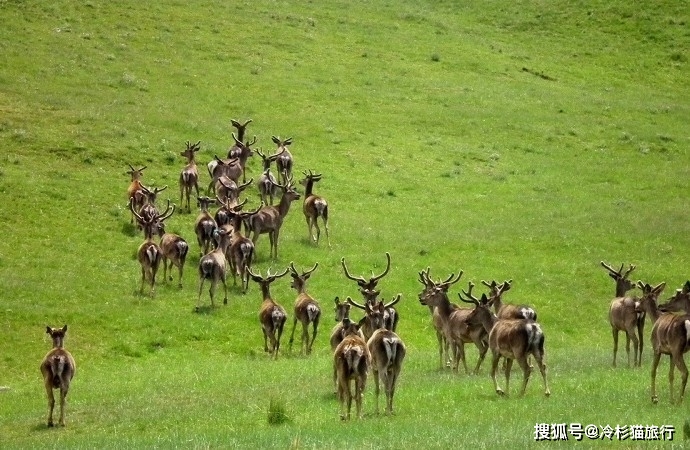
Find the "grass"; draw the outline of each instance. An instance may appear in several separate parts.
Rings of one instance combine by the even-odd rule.
[[[675,425],[677,447],[688,407],[669,404],[664,359],[658,378],[661,404],[652,406],[649,396],[649,336],[641,369],[626,369],[619,351],[619,367],[613,370],[607,308],[615,288],[598,262],[637,264],[634,276],[651,283],[668,282],[667,293],[687,280],[687,205],[689,96],[687,11],[675,2],[463,2],[325,2],[318,5],[260,1],[234,4],[209,0],[190,6],[177,2],[62,2],[59,6],[37,2],[0,1],[0,50],[6,62],[0,68],[0,190],[4,199],[0,214],[0,286],[3,296],[0,318],[5,347],[0,362],[0,430],[3,448],[50,447],[174,447],[445,448],[456,442],[480,448],[533,446],[536,423]],[[254,119],[247,132],[264,151],[272,151],[271,136],[293,137],[296,174],[311,169],[324,175],[314,190],[330,201],[332,248],[309,244],[299,202],[293,205],[281,233],[278,261],[268,261],[268,238],[258,240],[258,269],[319,265],[308,286],[325,311],[313,355],[281,354],[276,362],[266,357],[257,318],[260,293],[254,283],[246,295],[231,287],[229,304],[196,315],[198,249],[192,231],[195,214],[174,214],[167,228],[186,237],[191,249],[181,289],[160,279],[154,298],[139,294],[139,267],[134,254],[142,238],[130,224],[125,199],[128,165],[148,165],[143,182],[168,187],[160,199],[177,202],[177,182],[185,141],[201,141],[200,163],[225,154],[231,143],[229,119]],[[514,279],[507,301],[534,304],[545,332],[552,398],[544,400],[538,375],[532,378],[525,398],[498,398],[493,391],[486,361],[479,376],[440,372],[428,311],[417,303],[417,272],[429,265],[435,278],[464,269],[463,281]],[[390,251],[393,268],[380,285],[385,299],[402,292],[400,334],[409,348],[392,417],[373,417],[371,379],[364,400],[365,420],[341,423],[332,389],[329,335],[333,297],[357,294],[339,266],[343,256],[354,274],[381,272]],[[70,325],[66,343],[79,364],[63,430],[45,428],[46,403],[37,365],[49,347],[44,325]],[[289,310],[295,294],[284,281],[275,283],[272,293]],[[254,157],[247,172],[256,177],[262,164]],[[515,371],[510,387],[514,394],[522,377]],[[643,443],[629,440],[611,446],[638,447]],[[467,348],[469,362],[474,365],[476,350]],[[250,194],[250,209],[259,203],[255,194]]]

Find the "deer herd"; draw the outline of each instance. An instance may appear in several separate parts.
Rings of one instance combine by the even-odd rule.
[[[298,322],[301,326],[300,354],[311,355],[323,313],[319,301],[308,292],[307,282],[320,266],[318,262],[306,271],[297,270],[293,261],[284,270],[263,275],[251,268],[260,234],[269,234],[269,257],[277,261],[280,231],[294,201],[302,199],[309,241],[318,247],[321,231],[318,221],[322,223],[329,248],[328,203],[325,198],[314,193],[314,186],[323,176],[310,170],[303,172],[304,195],[297,192],[293,180],[293,156],[288,150],[293,138],[271,137],[277,147],[274,154],[267,156],[259,149],[251,149],[257,139],[245,140],[246,127],[252,122],[231,120],[237,131],[226,160],[215,156],[207,165],[210,182],[205,196],[200,194],[196,158],[201,142],[188,143],[181,154],[186,162],[179,175],[180,210],[191,213],[191,194],[195,194],[199,211],[193,226],[199,248],[197,312],[202,310],[203,285],[209,280],[210,307],[214,308],[214,299],[218,283],[223,283],[224,304],[228,303],[227,270],[232,273],[234,286],[239,276],[242,293],[248,291],[250,279],[258,285],[262,295],[258,316],[264,339],[264,349],[274,360],[279,356],[281,339],[289,314],[270,293],[271,284],[289,274],[297,295],[292,312],[293,323],[287,350],[291,353]],[[458,371],[461,362],[466,373],[470,374],[464,344],[475,344],[479,357],[471,373],[477,374],[487,353],[491,354],[490,374],[496,394],[507,395],[513,361],[517,362],[523,374],[520,395],[524,395],[535,361],[542,377],[545,396],[550,395],[545,362],[545,335],[532,306],[503,303],[503,295],[512,288],[513,281],[480,281],[488,292],[474,295],[475,284],[471,282],[457,296],[466,308],[450,301],[449,290],[464,276],[462,271],[434,281],[428,267],[417,274],[423,290],[418,294],[419,303],[428,308],[438,343],[439,369]],[[343,257],[341,261],[344,277],[355,282],[363,299],[361,303],[348,296],[344,301],[335,296],[335,325],[330,334],[334,390],[340,405],[340,419],[349,420],[354,399],[357,417],[362,417],[362,401],[369,373],[374,377],[375,413],[379,413],[379,395],[382,384],[386,399],[385,414],[392,414],[397,383],[407,351],[405,343],[397,333],[400,317],[395,307],[403,295],[397,294],[388,301],[382,298],[377,283],[389,273],[391,266],[390,254],[386,252],[386,268],[379,274],[368,278],[352,275]],[[609,317],[613,339],[613,366],[616,366],[619,330],[625,332],[628,367],[631,363],[630,343],[633,347],[632,366],[640,366],[642,362],[644,327],[647,316],[652,324],[651,338],[653,354],[651,378],[651,396],[654,403],[658,402],[656,391],[656,371],[662,355],[670,355],[670,399],[674,402],[674,367],[681,371],[680,402],[684,395],[688,374],[683,356],[690,348],[690,280],[665,303],[657,304],[666,283],[654,286],[629,278],[636,266],[615,268],[602,261],[601,265],[616,283],[615,296],[610,304]],[[140,294],[149,285],[149,296],[155,296],[156,275],[162,261],[164,281],[173,280],[172,267],[178,267],[178,286],[182,288],[183,271],[189,246],[182,236],[165,232],[165,223],[178,208],[168,200],[164,212],[156,206],[157,195],[168,187],[147,187],[142,182],[146,166],[136,167],[129,165],[131,181],[126,193],[132,221],[143,232],[144,240],[137,250],[137,259],[141,268]],[[54,345],[41,364],[49,409],[48,426],[53,426],[54,388],[60,391],[60,425],[64,425],[65,401],[76,367],[73,357],[63,346],[67,325],[62,328],[46,327]],[[240,196],[254,181],[246,181],[247,160],[255,153],[261,157],[263,168],[256,185],[262,203],[252,211],[242,211],[248,200],[240,201]],[[496,377],[500,358],[504,358],[505,389],[500,387]],[[361,319],[350,318],[352,307],[363,312]],[[640,297],[628,294],[637,287],[641,292]],[[278,169],[277,177],[270,172],[273,162]]]

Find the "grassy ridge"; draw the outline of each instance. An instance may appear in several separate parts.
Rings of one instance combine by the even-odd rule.
[[[687,121],[689,115],[687,11],[675,2],[565,2],[363,3],[291,4],[287,2],[198,3],[63,2],[59,5],[0,1],[0,50],[6,61],[0,69],[0,136],[6,148],[0,159],[0,233],[0,285],[4,297],[0,317],[7,350],[0,359],[0,414],[3,446],[133,447],[150,446],[353,447],[448,446],[451,441],[484,448],[507,444],[530,446],[536,422],[683,424],[685,407],[668,406],[665,361],[657,380],[663,403],[652,408],[648,400],[650,350],[647,343],[643,370],[610,369],[611,338],[605,312],[614,288],[598,261],[637,263],[635,276],[654,283],[668,281],[667,294],[687,279],[685,250],[689,243],[685,178],[689,176]],[[276,363],[265,359],[256,314],[260,298],[255,284],[245,296],[231,288],[230,305],[196,316],[198,250],[192,233],[193,213],[172,216],[169,226],[192,244],[182,290],[159,282],[155,299],[138,295],[139,271],[134,253],[142,238],[130,227],[125,201],[127,163],[146,165],[145,183],[170,186],[163,196],[177,202],[177,180],[184,141],[202,140],[201,163],[224,154],[231,143],[229,118],[253,118],[249,131],[267,151],[270,135],[293,136],[296,169],[321,171],[325,178],[315,188],[330,201],[332,249],[309,245],[299,202],[294,204],[281,234],[279,262],[267,261],[268,238],[258,240],[259,269],[321,263],[309,286],[326,311],[313,357],[282,356]],[[507,300],[534,303],[546,332],[552,398],[543,402],[539,377],[533,377],[525,399],[497,399],[492,392],[486,361],[479,377],[439,373],[428,311],[417,304],[417,272],[429,265],[435,278],[463,269],[467,280],[514,278]],[[394,266],[381,285],[384,297],[403,292],[401,334],[410,348],[397,400],[398,416],[345,424],[337,422],[337,405],[330,391],[330,353],[327,349],[332,297],[357,294],[339,267],[343,256],[355,274],[381,270],[389,250]],[[49,343],[40,337],[45,324],[70,324],[67,342],[79,365],[67,414],[68,427],[56,433],[43,429],[45,402],[37,367]],[[266,423],[271,399],[285,406],[290,423],[277,428]],[[295,296],[285,281],[276,283],[273,294],[287,307]],[[261,166],[255,157],[248,171],[255,177]],[[513,374],[512,392],[522,377]],[[467,348],[470,365],[477,351]],[[370,391],[364,409],[371,414]]]

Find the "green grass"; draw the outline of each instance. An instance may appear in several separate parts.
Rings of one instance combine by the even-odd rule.
[[[687,194],[690,99],[688,11],[680,2],[411,2],[205,2],[28,2],[0,1],[0,140],[4,143],[0,161],[0,292],[0,324],[5,346],[0,363],[0,431],[3,448],[52,447],[84,448],[161,447],[423,448],[533,446],[536,423],[675,425],[679,447],[688,405],[669,405],[665,359],[657,379],[661,402],[652,406],[649,393],[649,323],[642,369],[625,369],[625,351],[619,352],[619,368],[611,369],[611,339],[606,311],[615,288],[598,261],[638,265],[633,276],[651,283],[668,282],[667,294],[687,280],[687,250],[690,246]],[[160,278],[155,298],[139,295],[139,266],[134,255],[142,237],[131,227],[126,206],[127,165],[147,165],[143,182],[169,188],[160,195],[179,204],[177,184],[185,141],[201,141],[200,163],[225,154],[232,141],[230,119],[254,119],[247,131],[266,152],[273,149],[270,136],[292,137],[297,175],[308,168],[324,175],[314,189],[330,201],[332,248],[309,244],[299,202],[293,205],[281,234],[278,261],[268,261],[268,237],[258,240],[258,269],[319,265],[308,286],[325,311],[312,356],[281,354],[276,362],[265,356],[257,315],[261,295],[254,283],[246,295],[231,287],[229,305],[196,315],[198,249],[193,233],[194,214],[174,214],[167,227],[188,239],[191,249],[181,290]],[[486,360],[478,377],[440,372],[428,310],[417,303],[417,272],[430,265],[433,278],[464,270],[463,281],[514,279],[507,301],[534,304],[545,332],[552,398],[544,399],[539,376],[532,376],[526,397],[499,398],[493,393]],[[385,299],[402,292],[400,334],[409,348],[398,391],[395,417],[373,417],[372,379],[368,384],[362,421],[341,422],[332,389],[329,337],[333,297],[357,296],[353,283],[344,278],[339,259],[345,257],[352,273],[367,275],[383,269],[387,250],[393,267],[380,286]],[[64,430],[45,428],[46,403],[38,366],[49,345],[44,325],[70,325],[66,343],[78,362]],[[271,291],[290,312],[295,293],[283,279]],[[262,165],[254,157],[247,172],[257,177]],[[609,444],[618,448],[642,446],[631,440]],[[514,371],[510,391],[516,391],[522,375]],[[467,347],[469,362],[474,365],[477,350]],[[252,192],[248,207],[259,204]],[[202,166],[202,186],[209,182]]]

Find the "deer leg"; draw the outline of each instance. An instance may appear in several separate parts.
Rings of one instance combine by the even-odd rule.
[[[293,325],[291,335],[289,341],[289,345],[288,352],[291,353],[294,339],[294,335],[297,323],[297,318],[296,315],[293,321]]]
[[[213,309],[214,305],[214,296],[217,285],[218,280],[214,278],[215,279],[211,280],[211,285],[209,290],[211,306]]]
[[[504,372],[506,381],[506,385],[505,389],[506,395],[509,395],[510,390],[509,385],[510,377],[512,366],[514,360],[513,359],[505,358],[504,361]]]
[[[47,420],[47,427],[54,427],[53,418],[53,414],[55,402],[52,385],[52,381],[46,378],[45,382],[45,386],[48,400],[48,408],[49,410]]]
[[[158,268],[158,264],[156,262],[151,268],[151,281],[150,296],[154,296],[155,286],[155,280]]]
[[[228,302],[227,289],[226,276],[224,270],[221,276],[221,280],[223,284],[224,292],[224,302],[222,303],[227,304]]]
[[[329,235],[329,231],[327,219],[324,215],[324,217],[323,219],[325,231],[327,239],[328,246],[331,247],[330,239]]]
[[[279,347],[280,347],[280,342],[283,330],[283,326],[282,322],[278,327],[277,329],[277,333],[276,342],[274,348],[274,359],[277,359]]]
[[[318,221],[316,217],[312,219],[313,224],[316,230],[316,236],[313,236],[312,238],[316,244],[318,244],[320,237],[320,229],[318,225]]]
[[[362,419],[362,412],[361,414],[362,406],[362,400],[364,388],[364,382],[361,375],[357,375],[355,379],[355,399],[357,411],[357,415],[358,419]],[[377,397],[378,400],[378,394]]]
[[[493,381],[495,392],[500,395],[504,395],[504,391],[499,386],[496,378],[496,374],[498,367],[499,361],[501,357],[497,351],[492,351],[493,355],[492,356],[492,361],[491,376]]]
[[[445,342],[442,332],[441,332],[437,330],[436,332],[439,350],[439,356],[440,370],[443,370],[444,366],[444,348]]]
[[[201,302],[201,296],[204,282],[205,278],[203,276],[200,281],[200,283],[198,295],[198,299],[196,309],[199,310]]]
[[[375,407],[375,412],[378,416],[379,412],[379,403],[380,383],[379,370],[378,370],[376,366],[372,367],[372,373],[374,380]]]
[[[141,283],[140,288],[140,294],[143,294],[144,286],[146,279],[146,268],[142,265],[141,271],[142,275]]]
[[[627,343],[626,350],[628,350],[628,366],[630,366],[630,356],[628,347],[631,341],[632,342],[633,348],[633,353],[634,357],[633,366],[637,364],[638,357],[638,353],[639,341],[637,336],[635,327],[631,327],[627,334]]]
[[[662,354],[655,349],[652,363],[651,380],[651,395],[653,403],[658,403],[658,397],[656,394],[656,374],[661,355]]]
[[[614,327],[612,325],[612,333],[614,345],[613,350],[613,367],[616,367],[616,358],[618,347],[618,330]]]
[[[182,280],[183,276],[184,262],[180,262],[179,266],[178,267],[179,278],[178,279],[178,287],[181,288],[182,288]],[[171,267],[171,272],[172,270],[172,265]]]
[[[65,423],[64,419],[65,411],[66,397],[69,389],[69,385],[63,381],[61,381],[60,392],[60,412],[59,425],[64,427]]]
[[[628,363],[628,367],[630,367],[630,347],[631,337],[630,333],[626,330],[626,351]]]
[[[670,355],[669,366],[669,376],[668,374],[669,383],[670,403],[673,404],[674,402],[673,388],[674,374],[674,370],[676,363],[676,359],[674,355]]]
[[[311,354],[313,346],[317,333],[317,331],[319,323],[319,318],[317,317],[313,322],[313,329],[311,341],[309,343],[307,350],[307,354]]]
[[[264,338],[264,350],[265,352],[269,352],[268,343],[268,334],[265,328],[263,327],[262,326],[262,330]]]
[[[641,363],[643,348],[645,315],[643,314],[639,320],[638,318],[637,329],[638,327],[639,345],[638,359],[635,364],[639,367],[641,366]]]
[[[524,357],[518,359],[519,364],[523,370],[523,384],[520,396],[524,395],[526,390],[527,384],[529,380],[531,372],[531,369],[528,364],[526,359],[526,355],[522,356]]]
[[[462,361],[465,371],[466,375],[470,373],[467,365],[464,344],[465,343],[461,342],[457,344],[458,348],[458,352]]]
[[[681,384],[680,391],[679,404],[683,402],[684,394],[687,382],[688,376],[688,370],[684,362],[682,353],[675,358],[676,365],[681,373]]]
[[[301,341],[300,354],[309,354],[309,341],[310,343],[309,334],[309,322],[304,322],[306,323],[302,323],[302,334]]]
[[[541,352],[534,355],[535,361],[536,359],[541,374],[543,379],[545,390],[545,396],[550,396],[550,390],[548,386],[547,378],[546,373],[546,366],[543,360],[544,356]]]
[[[477,375],[479,372],[480,367],[483,361],[488,350],[488,344],[481,340],[477,340],[479,341],[474,343],[477,347],[479,351],[479,358],[477,364],[475,368],[474,374]]]
[[[394,367],[389,376],[389,388],[388,409],[388,413],[392,415],[393,413],[393,402],[397,381],[397,377],[401,367]]]

